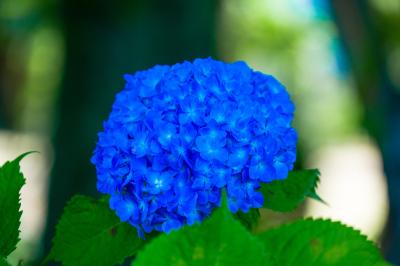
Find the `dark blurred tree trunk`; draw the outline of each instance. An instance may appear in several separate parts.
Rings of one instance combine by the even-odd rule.
[[[7,89],[6,80],[7,71],[6,70],[6,49],[7,47],[5,37],[1,38],[3,36],[0,36],[0,129],[7,128],[11,127],[10,126],[8,114],[7,102],[10,100],[7,93],[9,90]]]
[[[392,263],[400,264],[400,98],[399,91],[389,77],[388,73],[385,50],[386,36],[377,30],[375,18],[367,0],[333,0],[332,5],[338,29],[348,53],[360,97],[365,107],[364,125],[371,135],[377,142],[382,153],[385,173],[387,178],[389,197],[389,219],[383,244],[386,257]],[[393,31],[400,25],[393,25]]]
[[[55,160],[51,178],[49,197],[49,211],[45,236],[45,252],[49,249],[50,241],[65,204],[73,194],[80,193],[96,195],[95,169],[89,161],[97,139],[97,132],[102,129],[102,123],[110,112],[115,93],[124,87],[123,74],[150,67],[156,64],[170,64],[199,57],[215,56],[215,28],[217,1],[211,0],[198,0],[192,1],[180,0],[166,1],[162,0],[112,1],[107,0],[95,1],[63,0],[62,15],[66,44],[66,66],[59,101],[59,113],[54,134],[55,152]]]
[[[21,91],[24,83],[24,79],[26,72],[26,68],[24,64],[23,56],[20,57],[16,56],[13,57],[7,54],[9,54],[11,40],[13,36],[0,26],[0,129],[14,129],[16,117],[15,113],[18,113],[18,110],[15,110],[16,99]]]

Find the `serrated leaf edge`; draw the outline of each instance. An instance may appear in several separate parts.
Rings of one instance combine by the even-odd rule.
[[[344,223],[340,221],[331,219],[329,218],[323,218],[305,217],[307,218],[302,218],[286,223],[276,226],[275,226],[264,232],[257,235],[261,235],[269,231],[277,230],[281,230],[282,228],[289,227],[293,225],[305,222],[314,222],[312,223],[321,222],[329,222],[333,224],[339,225],[347,229],[351,229],[351,230],[359,235],[368,243],[378,248],[377,243],[376,243],[367,237],[369,236],[366,235],[360,230]]]

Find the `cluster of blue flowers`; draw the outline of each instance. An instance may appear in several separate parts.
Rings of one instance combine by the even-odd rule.
[[[253,71],[243,62],[227,64],[208,58],[167,66],[156,66],[146,71],[140,71],[132,75],[125,75],[126,86],[117,96],[108,120],[104,124],[104,131],[100,133],[97,145],[92,159],[97,171],[97,187],[100,192],[111,195],[110,204],[122,221],[126,221],[137,228],[139,232],[150,232],[154,230],[168,232],[185,224],[191,225],[209,215],[213,209],[220,204],[222,189],[226,189],[229,209],[233,212],[240,210],[246,212],[251,208],[258,208],[263,206],[263,196],[258,190],[260,183],[286,178],[295,161],[297,136],[296,132],[291,126],[294,110],[294,106],[285,89],[274,77]]]

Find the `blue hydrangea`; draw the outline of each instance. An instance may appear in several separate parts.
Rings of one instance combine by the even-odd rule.
[[[97,187],[100,192],[110,195],[110,206],[121,219],[136,227],[140,233],[148,233],[154,230],[168,232],[186,224],[191,225],[208,216],[221,203],[221,189],[226,189],[229,209],[233,212],[242,211],[247,212],[251,208],[258,208],[263,206],[263,195],[258,191],[261,182],[268,182],[286,178],[296,159],[297,133],[291,126],[295,107],[285,89],[274,77],[252,70],[243,62],[225,63],[208,58],[167,66],[156,66],[148,70],[125,76],[126,84],[124,89],[117,94],[110,116],[104,124],[104,131],[98,134],[98,142],[91,161],[97,168]]]

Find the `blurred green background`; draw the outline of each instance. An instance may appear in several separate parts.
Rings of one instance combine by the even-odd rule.
[[[22,163],[28,182],[22,192],[22,240],[11,258],[16,265],[20,261],[33,264],[48,250],[55,225],[67,200],[74,194],[79,193],[95,195],[95,169],[89,162],[99,131],[111,108],[115,93],[124,87],[122,75],[159,64],[171,64],[200,57],[212,57],[226,61],[245,60],[252,68],[274,75],[286,85],[297,107],[295,125],[299,133],[299,156],[298,167],[319,167],[322,173],[319,194],[328,202],[329,207],[309,201],[297,212],[283,216],[263,211],[259,230],[298,215],[322,216],[340,220],[358,228],[381,246],[388,260],[400,264],[400,0],[390,0],[146,0],[97,1],[79,0],[0,0],[0,164],[26,150],[37,150],[42,153],[32,155]]]

